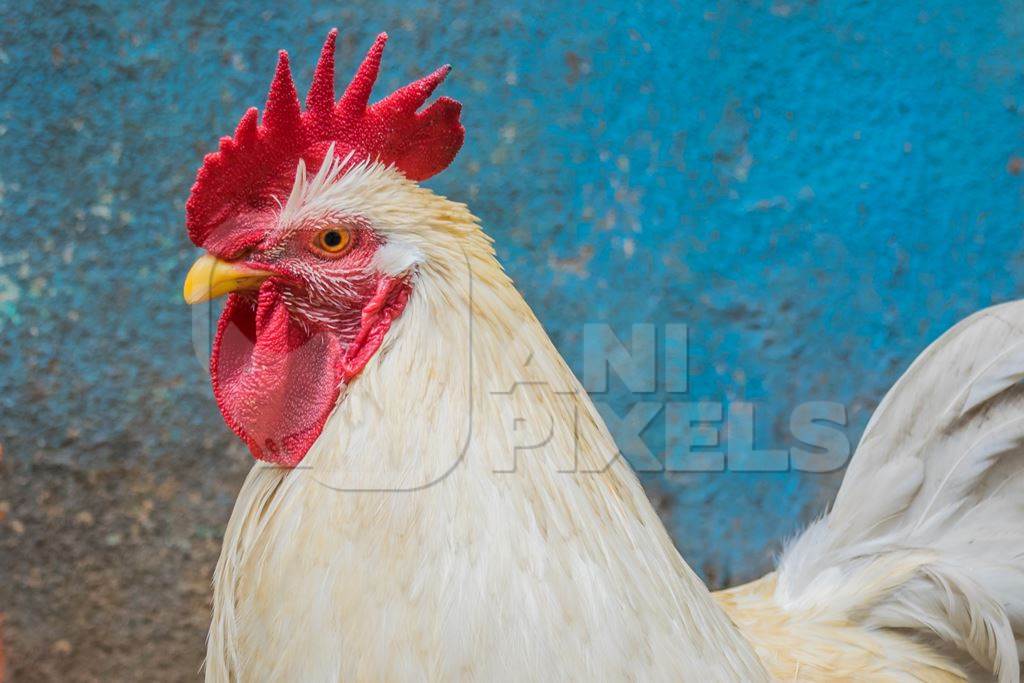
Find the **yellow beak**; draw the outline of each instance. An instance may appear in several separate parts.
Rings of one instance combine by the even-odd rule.
[[[183,290],[183,296],[186,303],[194,304],[214,299],[235,291],[257,289],[265,279],[273,275],[271,272],[254,269],[221,260],[209,254],[204,254],[191,267],[186,277]]]

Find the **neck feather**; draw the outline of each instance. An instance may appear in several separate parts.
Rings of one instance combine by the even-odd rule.
[[[345,577],[319,590],[312,603],[344,607],[360,615],[358,624],[337,623],[337,607],[323,608],[323,619],[337,630],[322,635],[351,643],[388,641],[396,651],[428,652],[430,677],[506,678],[515,670],[526,678],[540,666],[552,680],[590,677],[653,680],[767,680],[755,653],[680,556],[584,390],[495,259],[489,241],[463,207],[439,199],[437,220],[452,237],[449,259],[427,258],[420,265],[407,307],[361,375],[346,390],[299,471],[249,477],[229,527],[218,573],[218,595],[234,594],[246,555],[288,563],[274,572],[261,563],[261,578],[290,576],[282,591],[306,585],[297,575],[306,572],[312,585],[323,586],[322,567],[344,567]],[[227,604],[216,610],[213,636],[220,644],[214,663],[230,660],[236,637]],[[274,497],[274,516],[256,525],[243,509],[261,510]],[[312,618],[307,604],[301,619]]]
[[[451,218],[462,221],[450,229],[462,241],[461,258],[440,267],[425,266],[416,278],[410,302],[378,355],[342,399],[311,462],[330,487],[405,492],[395,498],[408,509],[396,514],[440,524],[471,511],[484,516],[456,533],[494,534],[494,543],[508,543],[525,553],[566,554],[600,568],[601,594],[625,600],[638,609],[639,629],[662,634],[677,656],[705,659],[714,651],[728,653],[724,665],[749,676],[762,669],[751,648],[711,598],[705,586],[680,557],[630,467],[623,458],[590,399],[496,259],[488,239],[469,215],[451,210]],[[624,605],[603,605],[620,612]],[[452,508],[434,507],[439,500]]]

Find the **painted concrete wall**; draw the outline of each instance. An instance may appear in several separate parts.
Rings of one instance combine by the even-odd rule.
[[[637,400],[753,402],[758,448],[791,448],[790,415],[804,401],[832,401],[846,406],[853,441],[882,394],[920,350],[959,317],[1021,292],[1024,65],[1024,2],[764,2],[555,3],[301,2],[123,3],[3,3],[0,44],[0,443],[14,464],[136,467],[185,452],[208,463],[213,477],[223,450],[237,447],[216,413],[206,378],[192,353],[191,312],[180,302],[180,281],[195,253],[183,232],[183,204],[200,158],[251,104],[261,105],[278,47],[289,48],[303,89],[326,29],[340,26],[339,72],[349,72],[379,29],[392,33],[379,93],[447,61],[456,67],[442,91],[463,101],[468,140],[455,165],[429,186],[470,204],[497,242],[499,255],[563,352],[581,372],[584,324],[605,323],[626,338],[633,323],[689,325],[689,392],[634,395],[616,378],[603,401],[623,413]],[[838,474],[728,472],[644,475],[688,560],[716,583],[752,577],[765,569],[779,540],[825,507],[838,483]],[[662,453],[667,428],[661,411],[643,435],[651,450]]]

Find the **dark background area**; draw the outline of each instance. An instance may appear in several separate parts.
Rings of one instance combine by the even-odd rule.
[[[288,48],[303,92],[325,33],[339,26],[338,80],[347,78],[379,30],[391,32],[377,96],[449,61],[456,68],[440,92],[462,100],[468,140],[456,163],[428,186],[470,205],[496,240],[499,255],[566,357],[580,370],[584,324],[605,322],[626,339],[632,324],[689,324],[689,392],[679,397],[660,389],[642,400],[753,402],[759,448],[790,448],[789,415],[803,401],[833,401],[846,407],[852,442],[886,389],[924,346],[960,317],[1021,292],[1024,17],[1022,2],[867,3],[787,1],[548,3],[392,2],[22,3],[0,0],[0,557],[0,609],[11,680],[195,680],[204,650],[210,578],[231,504],[250,461],[216,412],[193,330],[204,326],[180,300],[180,283],[195,253],[183,230],[183,206],[198,163],[250,105],[261,106],[279,47]],[[708,474],[650,473],[643,479],[686,559],[716,588],[766,572],[781,541],[827,507],[842,474],[726,472]],[[660,412],[643,435],[654,454],[665,452],[665,414]],[[636,399],[616,380],[602,400],[623,413]]]

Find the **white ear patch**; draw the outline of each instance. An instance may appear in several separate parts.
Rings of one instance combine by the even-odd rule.
[[[392,276],[396,276],[406,272],[415,265],[423,261],[422,253],[416,247],[391,239],[376,252],[371,262],[371,267],[380,272]]]

